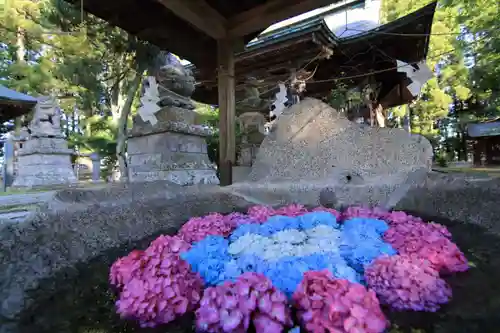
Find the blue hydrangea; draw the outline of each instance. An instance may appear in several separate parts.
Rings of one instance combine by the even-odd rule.
[[[298,217],[291,217],[278,215],[270,217],[264,224],[247,224],[239,226],[229,237],[230,241],[233,242],[240,237],[246,234],[257,234],[266,237],[268,237],[278,232],[289,229],[305,230],[313,228],[320,225],[326,225],[335,228],[340,228],[339,224],[337,223],[336,216],[328,212],[322,212],[311,212]]]
[[[235,229],[229,237],[229,241],[233,242],[239,238],[240,237],[246,234],[260,234],[260,225],[258,224],[243,224],[245,225],[241,225]]]
[[[393,255],[397,252],[388,244],[383,241],[382,235],[389,227],[386,222],[376,219],[356,218],[345,221],[341,227],[338,223],[335,216],[327,212],[311,212],[298,217],[272,216],[265,224],[247,224],[239,226],[230,236],[229,240],[219,236],[209,236],[193,245],[191,249],[180,256],[191,265],[192,270],[198,272],[208,286],[216,285],[228,280],[233,280],[245,272],[254,272],[261,273],[268,277],[276,287],[291,296],[303,278],[304,272],[328,269],[335,277],[345,279],[357,283],[362,283],[364,268],[376,258],[382,255]],[[233,256],[228,253],[229,241],[233,242],[245,234],[256,234],[267,237],[284,230],[291,229],[302,231],[314,228],[323,225],[339,230],[340,240],[335,240],[339,244],[338,248],[328,249],[324,252],[298,257],[287,256],[273,262],[269,262],[255,255],[245,254]],[[325,234],[326,238],[331,237]]]
[[[335,254],[325,253],[327,254],[317,254],[301,257],[285,257],[269,265],[267,270],[264,273],[273,283],[277,287],[290,297],[300,282],[302,281],[304,273],[308,271],[315,271],[327,269],[336,277],[350,280],[352,282],[361,282],[358,274],[351,268],[347,264],[341,257]]]
[[[329,226],[336,229],[340,227],[340,226],[337,222],[336,216],[328,212],[317,211],[319,212],[315,212],[307,213],[298,217],[300,225],[300,229],[303,230],[311,229],[320,225],[324,225]]]
[[[388,244],[384,242],[381,235],[388,229],[387,223],[381,220],[364,218],[355,218],[347,221],[343,224],[342,231],[342,236],[340,248],[340,252],[350,266],[359,273],[362,273],[367,265],[371,264],[373,260],[382,255],[395,255],[396,251]]]
[[[377,235],[382,235],[389,229],[389,225],[385,221],[377,219],[369,218],[353,218],[343,222],[343,230],[349,230],[353,229],[357,231],[361,231],[364,230],[369,233],[373,232],[379,234]]]
[[[264,236],[269,236],[275,233],[288,229],[299,229],[299,223],[298,219],[293,217],[283,216],[277,215],[279,216],[273,216],[268,219],[265,223],[260,225],[261,235]]]
[[[268,263],[264,260],[256,256],[252,255],[241,255],[227,262],[224,268],[224,276],[228,279],[233,280],[242,274],[248,272],[253,272],[260,273],[264,274],[268,269]]]
[[[206,238],[194,244],[190,250],[181,254],[181,258],[189,263],[193,271],[199,273],[207,285],[216,285],[222,282],[226,279],[224,273],[226,263],[232,259],[227,250],[229,245],[228,240],[220,236],[207,236]]]

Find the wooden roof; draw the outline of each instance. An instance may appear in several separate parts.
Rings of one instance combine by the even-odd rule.
[[[204,69],[212,70],[216,67],[217,53],[217,39],[228,38],[242,38],[241,48],[265,29],[272,24],[308,11],[340,1],[341,0],[240,0],[236,1],[220,0],[83,0],[83,6],[85,10],[165,50],[172,52]],[[79,4],[81,0],[66,0],[71,3]]]
[[[283,81],[289,78],[291,68],[300,68],[305,64],[311,61],[323,51],[334,48],[338,45],[339,40],[330,30],[324,20],[325,16],[350,8],[354,8],[365,3],[365,0],[355,0],[346,4],[335,7],[301,21],[262,34],[246,45],[244,51],[235,53],[235,71],[237,92],[242,91],[248,77],[254,77],[260,80],[260,86],[267,87],[274,85],[279,81]],[[209,104],[217,104],[217,73],[201,69],[197,66],[189,65],[186,67],[192,70],[198,82],[196,91],[194,92],[193,99]]]
[[[264,36],[260,36],[258,42],[248,44],[243,52],[238,53],[235,58],[235,74],[238,88],[244,86],[246,77],[254,77],[261,81],[264,88],[288,79],[290,68],[300,68],[309,63],[308,69],[314,70],[314,76],[307,84],[307,95],[317,97],[325,97],[335,85],[333,78],[360,76],[342,82],[350,86],[356,86],[366,79],[366,73],[381,71],[373,76],[374,80],[382,84],[380,99],[392,94],[398,94],[399,101],[393,100],[385,103],[385,107],[404,104],[413,99],[409,92],[403,91],[404,96],[399,96],[400,91],[394,89],[405,77],[403,73],[398,73],[396,69],[396,59],[409,63],[422,61],[426,59],[429,43],[429,37],[436,5],[436,1],[411,14],[367,32],[346,38],[338,38],[326,25],[324,17],[328,12],[274,31]],[[210,104],[217,104],[217,95],[216,74],[193,70],[199,83],[192,98]],[[317,56],[326,48],[332,50],[333,54],[329,58]]]
[[[467,125],[467,132],[468,136],[472,138],[485,137],[496,136],[500,135],[500,121],[494,121],[490,122],[472,123]]]
[[[0,85],[0,121],[4,122],[13,119],[30,112],[34,108],[37,103],[37,99],[28,95],[23,94]]]
[[[331,59],[319,60],[316,75],[307,85],[308,94],[322,96],[328,91],[335,87],[335,82],[331,80],[339,77],[339,81],[351,86],[356,86],[367,79],[366,74],[371,72],[374,80],[382,85],[380,95],[381,99],[394,91],[395,87],[404,81],[406,77],[404,73],[399,73],[397,68],[396,59],[410,64],[425,61],[427,55],[433,19],[437,3],[433,2],[428,5],[406,16],[365,33],[342,40],[338,47],[339,52],[335,52]],[[398,104],[405,104],[413,99],[408,93]],[[394,101],[385,105],[387,107],[395,106]],[[342,81],[342,77],[346,78],[351,77]]]

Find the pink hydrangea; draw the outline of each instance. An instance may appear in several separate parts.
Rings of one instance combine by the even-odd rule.
[[[270,280],[263,275],[255,273],[244,273],[235,282],[229,281],[215,287],[206,288],[199,308],[196,312],[196,325],[199,330],[207,332],[247,332],[251,321],[258,333],[281,333],[285,327],[290,327],[292,323],[290,312],[286,302],[286,296],[272,285]]]
[[[130,252],[127,256],[120,258],[113,263],[110,270],[109,278],[111,285],[119,290],[122,290],[124,286],[128,283],[135,272],[140,271],[142,264],[141,258],[142,258],[144,252],[139,250],[135,250]]]
[[[261,223],[266,221],[269,217],[276,215],[276,211],[271,207],[266,206],[262,206],[256,205],[258,206],[253,206],[248,209],[248,215],[252,218],[256,220]]]
[[[426,225],[428,229],[434,231],[438,232],[447,238],[451,238],[451,234],[445,226],[433,222],[425,223],[420,217],[416,217],[409,214],[403,211],[393,211],[385,215],[384,219],[391,225],[399,224],[401,223],[405,224],[412,223],[422,223]]]
[[[439,273],[424,260],[415,256],[403,255],[398,255],[394,256],[377,258],[365,271],[365,278],[369,288],[375,291],[381,302],[388,305],[397,310],[432,311],[438,310],[441,305],[447,303],[450,299],[452,294],[450,288],[445,281],[439,277]]]
[[[393,211],[388,213],[387,213],[384,218],[389,224],[393,224],[411,222],[423,222],[422,219],[414,216],[410,215],[403,211]]]
[[[428,223],[409,221],[408,222],[392,224],[388,231],[383,236],[384,240],[391,245],[401,254],[415,255],[430,262],[433,267],[439,272],[444,274],[467,271],[469,267],[468,262],[464,255],[457,246],[449,239],[450,233],[446,228],[434,223]]]
[[[187,221],[181,228],[177,234],[188,243],[193,243],[201,240],[210,235],[220,235],[226,237],[232,232],[234,228],[231,220],[218,213],[212,213],[203,217],[194,217]]]
[[[341,213],[334,209],[328,208],[322,206],[318,206],[311,211],[316,212],[328,212],[334,215],[338,218],[340,218],[341,214]]]
[[[302,281],[297,288],[293,295],[294,304],[298,311],[298,316],[307,332],[366,333],[379,333],[384,331],[388,324],[374,292],[359,284],[352,283],[347,280],[334,278],[328,270],[322,271],[310,271],[305,273]]]
[[[294,217],[306,214],[308,211],[303,205],[297,204],[293,204],[279,208],[276,212],[275,215],[281,215],[285,216]]]
[[[258,221],[248,215],[240,213],[232,213],[225,216],[226,222],[227,223],[232,226],[233,229],[235,229],[239,226],[245,224],[259,223],[258,222]]]
[[[359,217],[359,218],[363,218],[386,219],[388,212],[380,208],[374,207],[376,208],[368,208],[356,206],[350,206],[346,210],[342,212],[342,220],[346,220]]]
[[[170,322],[189,311],[193,310],[199,302],[203,285],[202,279],[196,274],[192,272],[188,263],[179,258],[179,254],[189,249],[190,245],[177,236],[160,236],[146,249],[140,257],[140,264],[125,284],[117,302],[117,311],[123,318],[132,318],[138,320],[142,327],[151,327]]]

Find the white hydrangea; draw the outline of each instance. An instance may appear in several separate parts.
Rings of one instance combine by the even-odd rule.
[[[334,252],[339,248],[341,232],[329,226],[321,225],[305,231],[300,231],[295,229],[291,229],[278,232],[269,237],[249,233],[242,236],[230,244],[228,251],[233,255],[255,255],[269,261],[276,261],[287,256],[305,256],[317,253]]]

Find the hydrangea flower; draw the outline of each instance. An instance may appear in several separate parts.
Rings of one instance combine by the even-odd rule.
[[[249,272],[263,273],[269,271],[269,264],[262,259],[254,255],[241,255],[230,261],[226,263],[225,268],[224,274],[226,278],[234,280],[244,273]]]
[[[220,236],[208,236],[201,241],[194,244],[190,250],[181,254],[181,258],[187,262],[188,262],[194,272],[199,273],[207,285],[216,285],[224,281],[226,278],[224,274],[226,262],[230,261],[231,257],[228,252],[228,241],[224,238]]]
[[[289,296],[291,296],[303,278],[304,274],[309,271],[320,270],[326,269],[339,278],[345,278],[356,283],[360,280],[358,274],[351,268],[347,264],[344,259],[339,256],[332,253],[314,254],[302,257],[285,257],[269,266],[264,273],[273,283],[279,289]]]
[[[298,316],[304,328],[310,332],[329,332],[348,333],[352,332],[375,333],[384,332],[388,323],[382,311],[374,292],[366,289],[364,286],[341,279],[336,279],[327,271],[311,271],[305,273],[302,281],[293,295],[293,302],[298,311]]]
[[[277,210],[276,209],[276,214],[285,216],[294,217],[302,215],[306,213],[308,213],[308,211],[303,205],[297,204],[290,204],[292,205],[285,206]]]
[[[313,228],[323,224],[335,228],[339,228],[339,224],[337,223],[335,215],[328,212],[321,212],[312,212],[296,217],[292,217],[279,215],[275,215],[267,219],[265,223],[261,224],[245,224],[238,227],[230,234],[230,241],[234,242],[240,237],[246,234],[255,234],[267,237],[282,231],[291,229],[304,230]]]
[[[180,237],[189,243],[192,243],[203,240],[206,236],[213,235],[217,235],[228,236],[234,228],[233,219],[224,217],[224,216],[218,213],[212,213],[204,217],[196,217],[192,218],[185,223],[178,232],[178,236]]]
[[[389,225],[383,220],[371,218],[363,218],[358,217],[354,218],[351,218],[347,220],[344,220],[343,225],[343,230],[350,230],[354,229],[361,232],[366,233],[375,233],[379,235],[383,235],[389,228]]]
[[[142,262],[141,258],[143,257],[144,252],[139,250],[135,250],[130,252],[127,256],[120,258],[114,262],[112,266],[111,266],[109,278],[111,285],[121,291],[123,288],[130,280],[134,274],[136,272],[141,270]]]
[[[401,255],[390,257],[382,257],[375,260],[372,265],[367,268],[365,272],[365,278],[368,285],[371,289],[375,291],[381,302],[388,305],[397,310],[432,311],[439,309],[440,305],[448,302],[451,297],[451,290],[445,281],[439,277],[439,273],[424,260],[415,256]]]
[[[142,327],[152,327],[172,321],[185,313],[194,309],[200,300],[203,283],[200,277],[192,271],[187,263],[179,258],[179,254],[190,247],[188,243],[176,236],[160,236],[142,253],[140,269],[136,270],[124,286],[116,303],[117,311],[122,317],[137,319]]]
[[[329,212],[321,211],[317,211],[302,215],[298,218],[300,225],[300,229],[304,230],[311,229],[320,225],[324,225],[329,226],[333,228],[338,228],[341,226],[337,223],[337,219],[335,215]]]
[[[234,282],[228,281],[221,285],[206,289],[200,304],[200,308],[196,311],[196,323],[197,329],[207,332],[246,332],[249,328],[251,320],[257,332],[270,333],[281,333],[285,327],[292,327],[292,322],[286,298],[279,290],[272,286],[271,281],[261,274],[251,273],[245,273]]]
[[[382,255],[396,255],[395,249],[384,241],[381,236],[389,228],[386,222],[377,219],[367,218],[353,218],[343,222],[342,231],[342,239],[340,247],[340,253],[346,260],[350,266],[358,272],[362,273],[367,265],[371,264],[373,260]]]
[[[373,208],[369,208],[356,206],[350,206],[346,210],[342,212],[342,219],[347,220],[358,217],[363,218],[369,218],[385,220],[389,213],[382,209],[377,207]]]
[[[240,225],[258,223],[260,222],[254,219],[250,216],[245,214],[239,213],[230,213],[224,217],[227,223],[234,229],[240,226]]]
[[[265,206],[253,206],[248,209],[248,210],[247,214],[252,218],[260,222],[264,222],[270,217],[276,215],[276,211],[273,208]]]
[[[328,208],[322,206],[318,206],[311,211],[316,212],[327,212],[332,214],[338,219],[341,217],[341,213],[338,211],[334,209]]]
[[[197,314],[198,327],[213,332],[244,332],[251,323],[258,332],[280,332],[291,325],[285,296],[292,297],[299,308],[299,316],[306,329],[311,331],[360,332],[380,332],[387,325],[372,291],[368,291],[359,283],[366,283],[376,291],[384,302],[398,309],[408,309],[434,311],[449,299],[451,292],[445,282],[439,278],[439,273],[449,273],[467,270],[468,265],[464,255],[452,241],[450,232],[443,226],[433,223],[425,223],[419,218],[397,211],[389,212],[376,208],[350,207],[341,214],[335,210],[319,206],[310,212],[302,205],[290,205],[278,209],[262,206],[251,207],[247,214],[233,213],[224,216],[217,213],[191,219],[179,230],[179,237],[160,236],[144,251],[133,251],[113,264],[110,271],[110,283],[121,292],[117,307],[121,315],[139,320],[141,326],[153,326],[168,322],[194,308],[200,299],[202,284],[216,287],[207,289],[204,304]],[[337,223],[340,216],[344,219],[342,224]],[[235,292],[243,292],[243,297]]]
[[[430,224],[412,221],[412,222],[393,224],[389,230],[384,235],[384,240],[390,244],[402,254],[415,255],[423,259],[428,260],[437,271],[445,274],[466,271],[469,267],[468,262],[464,255],[454,243],[449,238],[449,233],[447,229],[443,228],[436,224]]]
[[[300,231],[296,229],[290,229],[277,232],[269,237],[264,237],[258,234],[252,234],[248,233],[240,237],[230,244],[228,252],[232,255],[248,254],[257,256],[263,259],[271,261],[276,261],[283,257],[292,256],[305,256],[315,253],[336,251],[340,243],[341,234],[339,230],[323,225],[304,231]]]
[[[410,215],[403,211],[394,211],[387,213],[385,217],[384,215],[384,220],[388,221],[391,225],[394,224],[412,222],[422,222],[424,221],[420,218]]]

